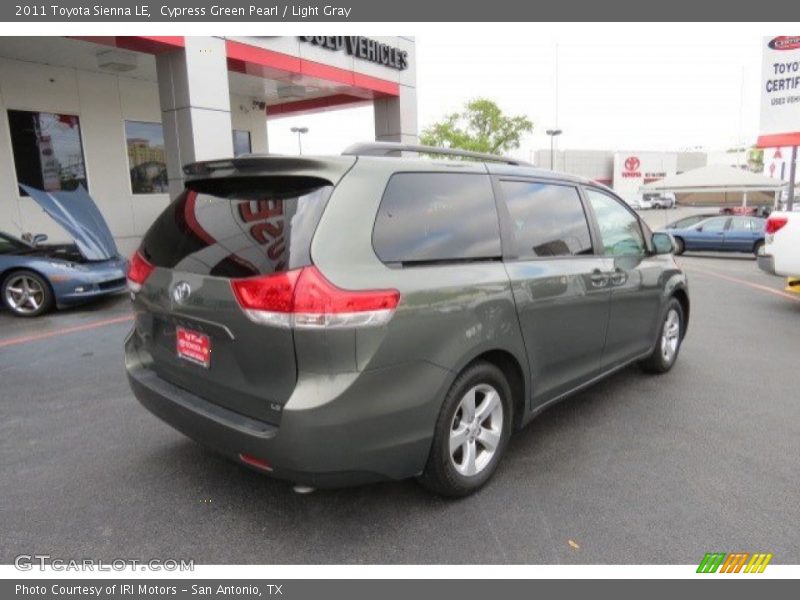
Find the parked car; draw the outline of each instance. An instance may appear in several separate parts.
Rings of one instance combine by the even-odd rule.
[[[797,240],[800,239],[800,212],[787,212],[773,212],[767,220],[765,226],[765,244],[763,253],[758,257],[758,265],[764,271],[771,274],[787,277],[787,291],[800,293],[800,245]]]
[[[772,207],[767,205],[751,205],[749,206],[729,206],[720,208],[719,214],[728,215],[751,216],[757,216],[766,218],[772,211]]]
[[[670,230],[687,228],[711,217],[715,216],[715,214],[707,213],[683,217],[664,226],[664,230]]]
[[[714,216],[687,227],[666,229],[673,237],[675,241],[675,254],[680,255],[686,250],[695,251],[742,252],[758,254],[762,251],[764,244],[764,219],[759,217],[729,216]]]
[[[652,208],[657,209],[668,209],[675,208],[676,202],[674,196],[662,195],[651,196],[650,201]]]
[[[108,227],[90,197],[82,188],[74,192],[45,192],[26,187],[26,191],[45,211],[74,236],[75,243],[67,244],[43,245],[48,236],[38,235],[27,241],[0,231],[0,296],[2,303],[17,317],[36,317],[56,307],[62,308],[126,290],[127,261],[119,255]]]
[[[552,404],[632,362],[651,373],[664,373],[674,366],[690,318],[686,277],[673,258],[671,237],[652,232],[613,191],[581,178],[544,171],[493,156],[420,146],[360,144],[335,157],[246,157],[187,165],[185,190],[155,221],[132,258],[129,276],[136,322],[125,343],[127,376],[137,398],[150,411],[190,437],[251,468],[312,488],[418,476],[431,491],[461,497],[484,485],[495,470],[512,433]],[[473,161],[423,160],[384,156],[402,151],[461,156]]]
[[[649,196],[645,196],[634,198],[630,203],[631,207],[637,210],[648,210],[653,208],[653,203]]]

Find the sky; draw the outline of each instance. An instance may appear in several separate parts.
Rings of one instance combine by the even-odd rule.
[[[754,144],[758,130],[762,32],[687,25],[594,25],[577,27],[570,25],[486,25],[487,30],[480,35],[427,29],[416,36],[419,130],[462,107],[467,100],[480,96],[495,100],[506,113],[527,115],[534,123],[534,133],[527,135],[513,155],[528,160],[533,150],[550,147],[545,130],[556,126],[564,131],[558,142],[560,149],[651,150],[723,150],[743,143]],[[297,154],[297,138],[288,131],[295,124],[310,127],[302,142],[306,153],[338,153],[351,142],[374,139],[372,108],[366,107],[268,121],[270,152]]]

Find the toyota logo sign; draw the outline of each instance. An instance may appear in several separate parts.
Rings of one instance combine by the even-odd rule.
[[[630,156],[625,160],[624,164],[626,171],[637,171],[640,166],[640,161],[638,157],[634,156]]]
[[[172,292],[172,296],[175,302],[182,304],[186,302],[189,297],[191,293],[191,288],[189,284],[185,281],[181,281],[174,286]]]

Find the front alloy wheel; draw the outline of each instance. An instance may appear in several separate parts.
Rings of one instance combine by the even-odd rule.
[[[29,317],[37,316],[48,310],[52,303],[52,294],[46,281],[38,274],[28,271],[13,272],[5,281],[2,287],[4,301],[11,311],[18,316]]]
[[[680,335],[680,318],[675,308],[671,308],[668,312],[662,329],[661,346],[662,355],[665,363],[672,363],[677,353]]]
[[[659,333],[659,337],[651,354],[639,363],[644,371],[652,373],[664,373],[670,370],[676,361],[682,341],[684,332],[684,313],[682,304],[673,296],[668,301]]]

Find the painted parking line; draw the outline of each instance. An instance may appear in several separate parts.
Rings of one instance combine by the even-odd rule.
[[[16,337],[0,340],[0,348],[22,344],[49,338],[98,328],[110,325],[127,322],[133,320],[133,315],[126,315],[124,316],[95,321],[76,326],[59,329],[43,333]]]
[[[691,272],[693,271],[746,286],[751,288],[770,293],[796,302],[800,302],[800,297],[792,294],[763,285],[755,283],[739,278],[727,275],[714,271],[694,266],[694,265],[687,267],[684,263],[682,266]]]

